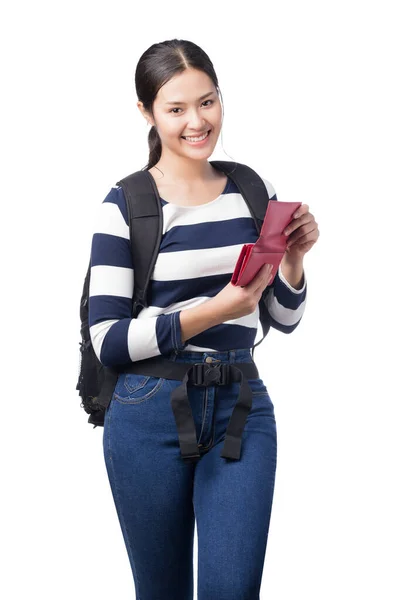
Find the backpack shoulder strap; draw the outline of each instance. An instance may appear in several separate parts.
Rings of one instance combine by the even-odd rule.
[[[134,267],[134,293],[132,314],[135,318],[142,308],[148,306],[147,291],[151,275],[154,269],[161,241],[163,228],[163,212],[158,191],[151,174],[146,171],[138,171],[116,182],[123,189],[127,205],[131,248]]]

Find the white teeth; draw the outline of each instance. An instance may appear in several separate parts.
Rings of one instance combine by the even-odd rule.
[[[197,142],[202,140],[206,138],[208,134],[208,132],[206,132],[203,136],[199,137],[185,137],[186,140],[193,142]]]

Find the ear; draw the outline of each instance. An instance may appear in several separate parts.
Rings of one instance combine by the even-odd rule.
[[[141,101],[137,101],[137,106],[145,119],[149,125],[153,126],[153,122],[149,114],[148,113],[144,108],[143,104]]]

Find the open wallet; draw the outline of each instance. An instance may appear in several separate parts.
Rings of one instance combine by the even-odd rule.
[[[287,226],[293,219],[293,215],[297,209],[301,206],[302,202],[283,202],[275,200],[268,202],[267,208],[258,240],[254,243],[246,244],[243,246],[239,256],[231,279],[231,283],[236,286],[245,286],[253,279],[264,264],[273,264],[270,282],[274,280],[281,261],[285,253],[286,247],[287,237],[283,232]]]

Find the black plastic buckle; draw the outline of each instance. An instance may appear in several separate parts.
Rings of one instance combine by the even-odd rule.
[[[191,382],[194,386],[226,385],[229,381],[229,364],[224,363],[220,364],[206,363],[194,363],[193,378]]]

